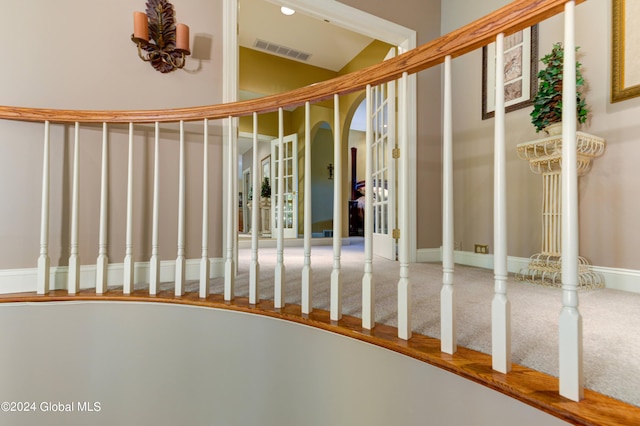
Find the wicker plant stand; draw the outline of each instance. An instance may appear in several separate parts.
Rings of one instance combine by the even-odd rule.
[[[527,267],[522,269],[516,276],[517,280],[556,287],[562,287],[561,272],[562,266],[561,251],[561,197],[562,135],[558,134],[541,139],[517,145],[518,157],[529,161],[530,169],[535,173],[542,175],[543,181],[542,226],[542,251],[531,256]],[[605,144],[604,139],[582,132],[577,132],[577,157],[578,177],[586,174],[590,169],[592,159],[604,154]],[[579,256],[579,289],[595,289],[604,287],[604,280],[601,275],[593,271],[587,259]]]

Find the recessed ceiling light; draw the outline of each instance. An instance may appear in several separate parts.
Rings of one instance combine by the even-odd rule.
[[[281,13],[288,16],[293,15],[295,12],[296,11],[287,7],[282,6],[281,9]]]

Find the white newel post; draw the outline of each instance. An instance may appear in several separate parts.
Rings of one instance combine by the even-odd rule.
[[[337,321],[342,318],[342,284],[341,261],[342,211],[342,177],[341,144],[341,135],[339,97],[336,93],[334,96],[334,200],[333,223],[333,267],[331,275],[330,300],[330,320]]]
[[[126,225],[125,248],[123,287],[123,294],[130,294],[134,289],[134,273],[133,250],[133,151],[134,129],[133,123],[129,123],[128,165],[127,170],[127,204]]]
[[[38,260],[37,289],[37,294],[47,294],[49,290],[50,259],[48,254],[49,214],[49,210],[50,158],[50,122],[45,120],[44,137],[42,177],[41,219],[40,242],[40,252]]]
[[[183,296],[185,292],[185,266],[186,262],[185,257],[185,188],[186,184],[185,169],[185,144],[184,123],[181,119],[179,127],[180,138],[179,147],[179,183],[178,188],[179,192],[178,197],[178,221],[177,254],[175,265],[175,296]]]
[[[453,158],[452,135],[452,85],[451,56],[446,56],[444,64],[444,94],[443,117],[443,250],[442,254],[443,284],[441,291],[441,351],[450,354],[455,353],[457,349],[456,324],[456,309],[454,287],[454,222],[453,199]]]
[[[210,260],[208,255],[209,209],[209,172],[208,149],[209,140],[208,119],[205,118],[203,129],[203,180],[202,209],[202,246],[200,270],[199,291],[199,298],[207,298],[209,294]]]
[[[311,143],[310,108],[310,102],[305,102],[305,147],[304,170],[304,263],[302,271],[301,309],[303,314],[309,314],[313,310],[312,301],[312,287],[311,248],[312,224],[311,217],[312,213],[311,194]]]
[[[107,289],[108,258],[107,255],[107,237],[108,215],[108,134],[107,125],[106,121],[103,125],[102,153],[101,188],[99,239],[99,248],[96,269],[96,294],[103,294]]]
[[[284,286],[285,276],[285,269],[283,252],[284,242],[284,172],[284,156],[283,149],[284,128],[283,109],[279,108],[278,112],[279,124],[279,136],[277,161],[278,167],[277,176],[278,180],[277,185],[277,203],[276,207],[277,217],[276,225],[277,229],[277,256],[274,281],[274,307],[277,309],[284,307],[285,301],[284,302],[285,290]]]
[[[507,296],[507,281],[508,277],[507,260],[507,226],[505,132],[504,77],[504,34],[497,35],[496,44],[496,73],[495,120],[494,175],[494,269],[495,290],[492,305],[492,368],[502,373],[508,373],[511,369],[511,342],[510,303]]]
[[[400,268],[400,277],[398,285],[398,337],[405,340],[411,339],[412,333],[412,302],[411,283],[409,277],[409,191],[408,173],[409,174],[407,120],[408,99],[407,94],[407,84],[408,74],[404,72],[400,81],[400,88],[398,96],[399,140],[400,157],[399,162],[399,189],[398,218],[400,234],[398,245]]]
[[[372,263],[373,253],[373,192],[372,188],[373,156],[372,103],[372,89],[371,85],[367,85],[366,90],[366,130],[365,138],[366,144],[365,187],[364,242],[364,271],[362,283],[362,327],[369,330],[375,327],[375,288],[373,276],[373,267]]]
[[[253,151],[252,174],[252,198],[251,202],[253,206],[251,210],[252,217],[251,219],[252,229],[250,274],[249,287],[249,303],[256,305],[259,301],[259,293],[260,267],[258,257],[258,236],[260,231],[259,222],[259,211],[260,185],[258,164],[258,115],[254,111],[253,116]]]
[[[559,321],[559,369],[560,395],[576,401],[582,400],[583,395],[582,320],[578,307],[578,249],[579,245],[578,212],[577,160],[576,147],[576,108],[576,68],[574,15],[575,11],[575,1],[565,3],[564,67],[563,65],[563,110],[562,119],[563,127],[562,164],[562,290],[562,308]]]
[[[74,131],[74,145],[73,170],[71,222],[71,238],[69,264],[68,285],[67,283],[68,294],[75,294],[79,291],[80,277],[80,266],[78,242],[79,192],[79,123],[76,121]]]

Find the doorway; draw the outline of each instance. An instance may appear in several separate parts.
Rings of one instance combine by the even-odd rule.
[[[333,178],[329,173],[334,161],[334,137],[332,127],[326,122],[320,122],[315,132],[312,132],[312,140],[310,145],[312,162],[311,167],[312,196],[311,201],[312,236],[316,238],[323,238],[333,236],[334,183]]]
[[[398,47],[398,53],[400,54],[416,47],[416,32],[410,29],[338,2],[322,2],[306,0],[268,0],[272,3],[293,8],[298,12],[330,22],[334,25],[356,32]],[[223,70],[223,102],[237,102],[239,93],[238,86],[239,77],[238,58],[238,0],[223,0],[223,52],[225,59],[225,66]],[[416,200],[417,190],[416,186],[417,162],[416,150],[417,104],[416,80],[415,75],[410,75],[407,80],[407,95],[406,104],[407,108],[406,127],[400,131],[407,135],[409,151],[407,155],[409,166],[403,173],[407,173],[409,185],[406,192],[409,200]],[[415,261],[417,253],[416,226],[417,221],[415,205],[415,201],[411,201],[410,205],[408,222],[409,258],[411,262]],[[228,148],[226,144],[223,148],[223,156]],[[223,215],[227,210],[223,208]]]
[[[271,189],[273,202],[271,210],[271,227],[274,231],[272,235],[274,239],[278,236],[279,222],[278,214],[280,198],[283,198],[283,233],[284,238],[298,238],[298,149],[297,145],[298,139],[297,134],[292,134],[282,138],[282,144],[280,144],[280,138],[271,141],[271,179],[272,185]],[[280,195],[280,187],[281,183],[283,190]],[[282,169],[282,175],[279,174]]]
[[[252,193],[252,175],[251,170],[252,169],[248,168],[243,171],[243,179],[242,198],[241,203],[242,213],[243,221],[242,219],[243,226],[242,233],[250,233],[252,230],[252,225],[251,221],[252,217],[251,213]]]

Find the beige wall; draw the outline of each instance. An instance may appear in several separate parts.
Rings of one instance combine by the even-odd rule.
[[[576,7],[576,43],[580,48],[578,58],[583,65],[583,73],[588,85],[586,98],[592,114],[585,131],[606,138],[607,144],[605,154],[595,161],[589,174],[580,179],[580,254],[599,266],[640,269],[635,243],[640,239],[640,228],[634,223],[640,204],[640,187],[637,183],[637,161],[640,155],[640,97],[615,104],[610,103],[610,50],[611,20],[610,2],[586,2]],[[493,119],[481,121],[481,50],[453,60],[454,84],[455,241],[461,241],[463,250],[473,250],[474,243],[493,245],[492,208],[493,150],[492,145]],[[507,114],[508,222],[509,255],[526,257],[540,250],[540,213],[542,188],[541,177],[530,172],[526,162],[517,158],[515,148],[517,144],[538,138],[529,117],[531,107]],[[443,33],[459,27],[507,3],[502,0],[472,3],[462,0],[443,1]],[[540,24],[540,56],[549,51],[554,42],[563,40],[563,16],[558,16]]]
[[[198,36],[212,41],[210,51],[198,51],[200,57],[207,53],[211,59],[201,61],[191,58],[186,67],[190,72],[181,71],[168,74],[159,73],[137,58],[137,50],[130,39],[133,29],[133,10],[144,10],[144,2],[133,2],[126,0],[115,0],[107,2],[85,2],[78,0],[62,0],[54,2],[28,2],[1,0],[5,21],[0,30],[0,34],[6,42],[4,53],[11,60],[2,67],[2,104],[39,107],[85,109],[135,109],[170,108],[209,104],[221,99],[221,63],[222,23],[220,15],[222,0],[181,0],[175,4],[177,21],[190,25],[192,47],[197,48],[193,41]]]
[[[185,70],[163,75],[138,58],[135,46],[131,41],[133,10],[144,10],[144,2],[134,4],[129,1],[91,2],[64,0],[53,2],[23,2],[2,0],[0,4],[6,19],[0,29],[0,37],[7,42],[3,53],[10,59],[0,70],[1,104],[66,109],[140,109],[170,108],[219,103],[221,99],[222,41],[221,0],[182,0],[176,5],[176,19],[190,25],[193,55],[210,59],[190,58]],[[0,268],[33,267],[39,251],[43,125],[0,122],[0,195],[3,200],[0,212]],[[69,247],[73,138],[73,127],[53,125],[51,142],[50,253],[52,265],[66,265]],[[82,264],[95,264],[98,248],[98,235],[101,149],[101,126],[82,128],[80,147],[80,255]],[[109,132],[109,257],[111,262],[122,262],[124,255],[124,234],[126,195],[127,140],[126,128],[113,126]],[[135,142],[135,170],[134,257],[138,260],[149,260],[151,236],[150,229],[153,162],[153,134],[142,126],[137,126]],[[177,234],[177,136],[163,126],[160,159],[162,169],[160,200],[173,208],[162,208],[160,215],[161,259],[175,259]],[[187,181],[187,257],[198,258],[200,254],[201,234],[202,137],[201,124],[188,132],[186,145]],[[221,208],[217,201],[221,196],[221,145],[218,126],[214,123],[210,128],[211,256],[221,256]],[[206,44],[193,42],[210,40],[208,51],[200,48]]]
[[[221,102],[221,1],[184,0],[176,6],[178,20],[190,25],[193,34],[212,41],[211,51],[200,55],[211,59],[189,61],[188,71],[162,75],[138,59],[130,38],[133,9],[143,9],[123,0],[102,4],[72,0],[39,3],[36,9],[28,2],[0,1],[8,17],[0,33],[5,42],[5,57],[10,59],[0,71],[2,86],[2,104],[62,108],[168,108]],[[610,60],[610,2],[586,2],[577,7],[577,38],[589,90],[586,98],[593,112],[587,131],[607,138],[607,150],[580,184],[581,253],[599,266],[640,269],[633,246],[640,236],[640,228],[633,226],[640,190],[635,178],[639,127],[640,98],[609,104]],[[492,245],[492,120],[480,120],[481,51],[454,60],[455,189],[456,193],[455,238],[468,251],[476,243]],[[38,248],[39,230],[32,225],[39,222],[42,126],[3,122],[0,126],[1,194],[4,199],[0,222],[13,224],[1,229],[0,267],[31,267]],[[420,73],[418,80],[418,248],[438,247],[441,242],[440,67]],[[526,257],[539,249],[540,180],[515,153],[515,145],[538,137],[529,122],[528,109],[507,114],[509,197],[509,255]],[[397,4],[362,0],[342,0],[346,4],[416,30],[420,45],[507,3],[503,0],[470,3],[462,0],[436,1],[406,0],[400,8]],[[53,125],[52,155],[51,224],[53,264],[67,250],[70,167],[73,145],[68,127]],[[81,208],[91,210],[91,218],[81,222],[81,248],[88,253],[83,258],[92,260],[96,253],[95,223],[97,219],[100,151],[98,130],[87,129],[81,152],[83,178]],[[124,205],[124,137],[116,132],[111,136],[110,167],[113,171],[109,201],[114,211]],[[148,213],[152,149],[149,135],[137,130],[135,157],[141,156],[145,162],[135,174],[145,180],[135,189],[144,194],[144,201],[138,201],[144,214]],[[188,256],[197,257],[199,212],[196,175],[190,177],[189,216]],[[177,182],[168,173],[176,168],[174,136],[166,135],[161,160],[168,176],[163,178],[163,194],[173,202]],[[562,39],[562,19],[558,16],[540,25],[540,53],[547,52],[553,42]],[[212,137],[212,200],[221,199],[217,164],[222,146],[218,138]],[[137,256],[145,258],[148,238],[147,217],[137,211]],[[212,231],[212,256],[220,255],[221,228],[219,205],[212,201],[214,213]],[[175,240],[175,213],[166,212],[163,240]],[[198,137],[187,145],[189,168],[197,171]],[[117,262],[122,254],[122,235],[110,234],[111,255]],[[109,226],[119,227],[124,219],[112,214]]]
[[[436,68],[419,73],[417,80],[418,101],[417,150],[417,248],[439,248],[442,239],[441,216],[441,132],[440,69]],[[420,45],[440,36],[441,1],[437,0],[406,0],[401,3],[364,0],[340,0],[340,2],[417,31],[417,44]]]

